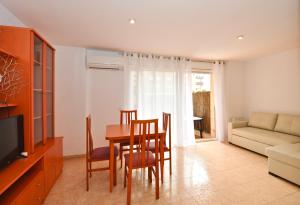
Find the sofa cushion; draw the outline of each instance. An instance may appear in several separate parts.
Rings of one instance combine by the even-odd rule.
[[[277,118],[277,114],[272,113],[254,112],[253,112],[250,117],[248,126],[265,129],[270,130],[274,130],[274,129],[276,122]]]
[[[272,147],[266,148],[266,152],[269,158],[274,159],[293,166],[300,168],[300,143],[296,143],[298,144],[285,144]]]
[[[244,127],[242,128],[236,128],[232,130],[232,134],[249,139],[258,142],[272,146],[281,144],[292,143],[296,143],[300,142],[300,137],[272,131],[257,128],[249,127]]]
[[[279,113],[278,118],[275,128],[275,131],[281,132],[294,135],[300,136],[300,116],[284,114],[280,114]]]

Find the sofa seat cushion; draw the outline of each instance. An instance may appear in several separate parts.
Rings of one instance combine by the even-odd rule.
[[[274,159],[293,166],[299,168],[300,168],[300,143],[295,143],[297,144],[285,144],[267,148],[266,151],[267,154],[269,158]]]
[[[300,137],[286,134],[267,130],[257,128],[249,127],[244,127],[242,128],[237,128],[232,130],[232,134],[249,139],[258,142],[272,146],[289,143],[296,143],[300,142]]]
[[[275,128],[275,132],[276,131],[289,134],[294,135],[300,136],[300,116],[284,114],[280,114],[279,113],[278,118]]]
[[[258,128],[269,130],[274,130],[277,119],[277,114],[273,113],[254,112],[253,112],[250,117],[249,121],[248,126]]]

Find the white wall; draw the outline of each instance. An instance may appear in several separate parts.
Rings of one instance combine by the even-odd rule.
[[[1,4],[0,5],[0,25],[15,26],[24,27],[25,25],[15,16],[5,7]]]
[[[245,95],[244,91],[245,87],[244,80],[245,82],[245,62],[239,61],[228,61],[230,62],[226,62],[225,69],[225,93],[226,91],[225,98],[226,116],[228,120],[234,117],[245,117],[246,113],[244,108],[245,106]]]
[[[56,50],[56,104],[56,136],[60,135],[64,136],[64,155],[77,155],[85,153],[85,118],[89,112],[92,116],[92,124],[95,146],[100,146],[107,145],[105,138],[105,125],[119,122],[119,110],[123,101],[123,71],[117,71],[94,70],[86,68],[86,52],[93,53],[100,55],[116,55],[116,53],[103,51],[99,52],[76,47],[55,46]]]
[[[278,112],[300,114],[300,49],[294,49],[279,53],[246,62],[245,73],[245,87],[244,91],[245,97],[245,110],[248,114],[254,111]]]
[[[122,105],[123,101],[123,71],[115,71],[97,70],[93,70],[89,69],[88,73],[87,84],[87,112],[92,115],[92,121],[94,137],[95,145],[108,145],[108,143],[105,139],[105,125],[110,124],[119,123],[119,111]]]
[[[274,112],[300,114],[300,48],[296,49],[293,49],[254,59],[243,62],[227,62],[225,75],[226,87],[226,105],[228,118],[233,117],[249,117],[250,113],[255,111]]]
[[[88,69],[87,84],[87,99],[86,103],[87,107],[87,112],[92,115],[92,121],[95,145],[101,146],[108,145],[108,143],[105,139],[105,126],[108,124],[119,123],[119,111],[123,103],[123,95],[124,91],[123,86],[123,71],[102,70]],[[118,52],[106,51],[94,49],[87,49],[87,55],[107,56],[112,57],[118,57],[123,54]]]
[[[85,153],[85,126],[86,104],[86,90],[87,72],[85,64],[85,48],[59,46],[55,46],[56,50],[56,60],[55,83],[55,111],[56,115],[55,120],[55,132],[57,136],[64,136],[64,155],[76,155]]]

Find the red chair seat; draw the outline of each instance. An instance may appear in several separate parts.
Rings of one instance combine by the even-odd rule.
[[[108,146],[104,147],[101,147],[93,149],[93,151],[91,155],[91,159],[94,161],[101,160],[109,160],[110,158],[110,150]],[[118,155],[118,150],[117,146],[114,146],[114,157],[116,158]]]
[[[150,142],[149,145],[149,150],[154,153],[155,153],[155,142]],[[164,152],[171,150],[166,146],[164,146]],[[160,152],[160,149],[157,151]],[[148,143],[146,146],[148,147]]]
[[[150,151],[146,152],[145,153],[145,167],[148,167],[155,166],[155,158],[152,152]],[[143,167],[142,166],[142,164],[141,153],[135,153],[137,152],[133,153],[133,161],[132,163],[133,167],[131,168],[135,169]],[[125,160],[125,166],[128,166],[129,162],[129,154],[125,154],[124,156]]]

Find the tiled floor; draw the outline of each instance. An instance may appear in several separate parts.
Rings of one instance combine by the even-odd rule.
[[[169,169],[167,162],[165,169],[166,170],[165,183],[160,186],[160,199],[155,201],[155,195],[154,182],[149,185],[146,179],[147,174],[142,171],[134,171],[133,185],[132,204],[159,205],[179,204],[188,205],[202,205],[243,204],[275,204],[277,205],[300,204],[300,188],[286,181],[268,174],[267,169],[267,158],[235,146],[212,141],[201,143],[191,147],[174,149],[173,175],[169,176],[167,173]],[[63,173],[56,183],[45,201],[45,205],[85,204],[90,205],[94,204],[113,205],[125,204],[126,198],[126,189],[123,188],[123,176],[124,172],[118,168],[118,183],[111,194],[108,190],[108,172],[100,172],[94,173],[91,181],[90,192],[85,191],[85,158],[77,158],[65,160]],[[118,160],[118,167],[121,165]]]

